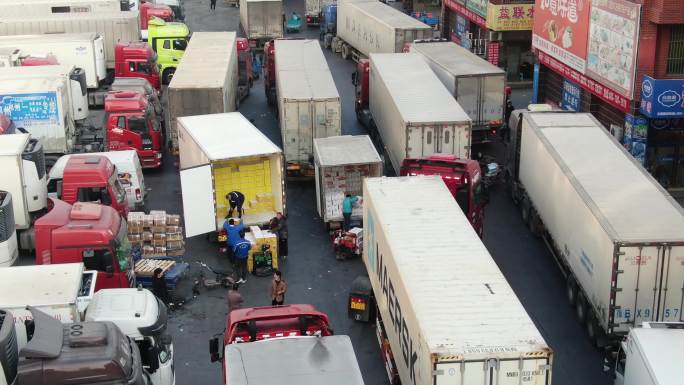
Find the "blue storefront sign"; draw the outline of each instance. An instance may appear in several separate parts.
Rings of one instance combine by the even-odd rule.
[[[561,108],[570,111],[575,111],[575,112],[580,110],[581,92],[581,88],[576,84],[568,80],[564,80],[562,99],[561,104]]]
[[[59,125],[60,123],[57,99],[56,93],[38,93],[12,94],[0,95],[0,113],[4,114],[14,121],[16,125],[26,127],[52,125]]]
[[[650,118],[677,118],[684,117],[684,79],[666,80],[654,79],[646,74],[643,78],[642,84],[640,110],[643,114]]]
[[[626,114],[625,117],[625,128],[623,138],[623,145],[631,155],[643,165],[645,164],[646,156],[646,151],[648,128],[648,121],[645,117]]]
[[[458,14],[456,16],[456,29],[455,34],[459,37],[461,46],[467,49],[470,49],[472,45],[471,41],[468,36],[470,26],[469,21],[464,17]]]

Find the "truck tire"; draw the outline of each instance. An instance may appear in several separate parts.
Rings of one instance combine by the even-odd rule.
[[[528,199],[527,198],[523,198],[520,205],[521,214],[521,218],[524,224],[528,225],[529,221],[530,211],[530,204]]]
[[[593,315],[587,315],[586,325],[587,333],[590,339],[593,346],[598,348],[600,336],[600,329],[598,323],[596,319]]]
[[[586,322],[587,318],[587,306],[586,301],[582,293],[578,291],[577,299],[575,305],[575,309],[578,320],[582,323]]]
[[[343,44],[341,48],[341,55],[344,60],[346,60],[349,58],[350,54],[350,46],[346,44]]]
[[[573,278],[569,277],[567,280],[566,287],[566,295],[570,306],[574,306],[577,300],[578,288]]]

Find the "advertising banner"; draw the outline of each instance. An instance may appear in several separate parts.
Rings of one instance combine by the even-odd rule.
[[[630,100],[606,87],[594,80],[583,75],[543,52],[538,52],[538,56],[540,63],[561,75],[579,85],[584,89],[602,99],[623,112],[630,112]]]
[[[496,31],[504,31],[531,30],[533,25],[534,8],[534,4],[495,4],[489,3],[487,9],[487,15],[486,22],[487,28]]]
[[[574,83],[568,80],[564,80],[563,91],[561,103],[560,107],[566,110],[575,112],[580,111],[581,91],[581,87]]]
[[[444,0],[444,5],[448,8],[456,12],[461,14],[471,21],[478,25],[478,26],[486,28],[486,22],[485,18],[486,14],[483,16],[480,15],[467,8],[462,2],[455,0]]]
[[[490,42],[488,43],[487,54],[487,58],[490,63],[496,66],[498,66],[500,54],[500,46],[498,42]]]
[[[589,36],[587,60],[585,73],[593,78],[602,82],[629,99],[634,99],[633,91],[635,82],[638,38],[641,5],[623,0],[593,0],[591,6]]]
[[[476,14],[484,18],[487,16],[487,10],[488,0],[467,0],[466,4],[466,8],[467,8]]]
[[[532,43],[533,47],[550,55],[575,70],[583,74],[586,68],[586,62],[590,5],[589,0],[536,0],[534,8],[534,19]]]
[[[642,83],[641,93],[640,110],[642,113],[650,118],[680,118],[684,117],[684,79],[660,80],[653,79],[651,76],[644,75]]]
[[[634,158],[644,165],[646,156],[646,147],[648,128],[648,121],[643,117],[639,117],[628,114],[625,115],[625,129],[623,139],[623,144],[627,150],[631,153]]]
[[[38,93],[12,94],[0,95],[0,112],[13,120],[17,127],[33,128],[55,126],[61,125],[58,108],[58,105],[56,93]]]

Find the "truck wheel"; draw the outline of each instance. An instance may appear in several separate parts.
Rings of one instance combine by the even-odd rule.
[[[541,236],[542,230],[542,225],[541,220],[537,212],[534,208],[530,207],[528,212],[529,212],[528,226],[530,231],[533,235],[537,237]]]
[[[170,68],[165,71],[163,75],[163,83],[167,85],[170,84],[171,81],[175,72],[175,70],[174,68]]]
[[[586,301],[581,293],[578,292],[577,299],[575,305],[575,309],[578,320],[582,323],[586,322],[587,316],[587,308]]]
[[[577,298],[578,290],[577,285],[574,280],[575,279],[569,278],[567,279],[566,288],[566,294],[568,301],[571,306],[574,306],[576,302]]]
[[[586,325],[587,333],[594,347],[598,347],[599,336],[600,330],[596,318],[592,315],[588,315],[587,318]]]
[[[529,222],[530,204],[528,199],[524,197],[520,205],[521,213],[521,219],[526,226]]]
[[[348,59],[350,54],[350,50],[349,45],[345,44],[343,44],[341,50],[341,55],[344,60],[346,60]]]

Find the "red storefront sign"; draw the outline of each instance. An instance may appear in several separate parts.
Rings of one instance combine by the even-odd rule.
[[[486,25],[486,20],[482,17],[464,6],[464,5],[460,4],[454,0],[444,0],[445,6],[456,12],[461,14],[479,26],[483,28],[487,28]]]
[[[584,89],[600,98],[625,113],[630,112],[630,100],[617,93],[609,88],[594,80],[585,76],[562,63],[542,51],[537,50],[539,60],[542,64],[556,72],[562,76],[578,84]]]
[[[488,54],[487,52],[488,60],[489,62],[498,67],[500,48],[500,46],[498,42],[489,42],[488,45]]]

